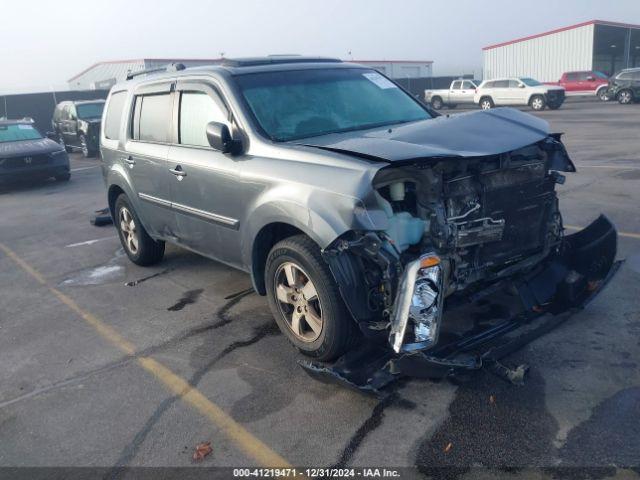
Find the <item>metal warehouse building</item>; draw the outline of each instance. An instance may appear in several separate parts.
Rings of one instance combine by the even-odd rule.
[[[216,64],[221,62],[222,58],[210,59],[160,59],[140,59],[99,62],[89,67],[68,80],[69,90],[107,90],[116,83],[125,80],[127,73],[141,70],[161,67],[173,63],[181,63],[188,67]],[[356,63],[360,63],[371,67],[392,78],[402,79],[432,77],[432,61],[377,60],[347,60]]]
[[[599,20],[590,21],[490,46],[483,48],[484,65],[483,72],[485,79],[515,76],[525,76],[534,78],[540,81],[557,81],[563,73],[568,71],[597,70],[610,75],[624,68],[640,67],[640,26]]]

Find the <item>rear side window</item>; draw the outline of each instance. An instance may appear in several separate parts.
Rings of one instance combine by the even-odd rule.
[[[226,115],[210,96],[202,92],[185,92],[181,94],[180,109],[179,134],[179,142],[186,145],[201,146],[209,147],[209,144],[206,133],[206,125],[212,121],[223,123],[226,121]]]
[[[117,92],[112,95],[109,103],[104,126],[104,133],[106,138],[114,140],[118,140],[120,135],[120,127],[124,105],[126,97],[126,92]]]
[[[164,143],[169,143],[170,139],[170,125],[172,110],[172,102],[170,94],[155,94],[136,97],[136,101],[133,137],[135,140]]]
[[[494,84],[493,88],[508,88],[509,86],[510,81],[508,80],[498,80],[500,81],[495,81]]]
[[[572,82],[577,81],[578,77],[578,73],[568,73],[566,76],[566,80],[570,82]]]
[[[483,88],[494,88],[494,86],[495,82],[491,81],[487,82],[483,85]]]

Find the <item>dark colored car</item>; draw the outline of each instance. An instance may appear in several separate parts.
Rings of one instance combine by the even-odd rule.
[[[59,143],[64,146],[67,152],[71,152],[75,149],[80,150],[85,157],[91,157],[97,154],[99,146],[99,136],[102,113],[104,106],[104,100],[91,100],[89,101],[65,101],[58,104],[55,109],[52,121],[52,127],[57,136]]]
[[[608,94],[609,98],[613,99],[617,99],[620,104],[628,104],[640,101],[640,68],[624,69],[611,79],[609,83]]]
[[[30,120],[0,120],[0,181],[9,181],[18,178],[45,178],[54,177],[59,181],[67,181],[70,177],[69,159],[65,150],[55,141],[45,137],[35,128]]]

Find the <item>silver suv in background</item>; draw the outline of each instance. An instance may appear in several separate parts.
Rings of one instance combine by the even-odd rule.
[[[477,111],[448,118],[435,115],[389,79],[370,68],[329,59],[282,56],[224,61],[223,65],[188,69],[178,65],[166,72],[139,74],[113,87],[107,101],[101,135],[101,151],[109,206],[125,251],[133,263],[146,266],[160,261],[168,241],[250,273],[255,291],[266,296],[279,328],[301,352],[327,362],[365,344],[383,355],[385,369],[390,365],[388,355],[401,363],[418,358],[445,372],[458,367],[477,368],[478,362],[456,359],[457,349],[443,351],[439,333],[460,327],[442,314],[458,303],[505,291],[507,300],[514,303],[513,287],[520,293],[522,315],[513,317],[509,332],[532,321],[532,315],[563,312],[591,297],[610,274],[616,249],[616,231],[604,216],[583,231],[565,238],[555,187],[565,179],[561,173],[576,171],[558,135],[549,133],[547,122],[516,110]],[[357,360],[358,368],[374,365],[361,355]],[[461,338],[474,339],[478,331],[464,331]],[[497,338],[502,329],[482,338]]]
[[[563,87],[543,84],[535,79],[524,77],[517,78],[507,78],[488,80],[483,81],[476,91],[474,97],[474,102],[484,110],[499,106],[529,106],[534,110],[540,111],[548,108],[554,110],[560,108],[565,99],[565,91]]]

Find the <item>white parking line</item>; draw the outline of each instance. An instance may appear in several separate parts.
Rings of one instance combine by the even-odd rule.
[[[640,166],[625,166],[603,165],[592,165],[576,164],[577,169],[578,168],[599,168],[610,169],[631,170],[636,170],[640,169]]]
[[[94,165],[96,166],[83,167],[72,169],[71,168],[70,172],[76,172],[101,167],[98,165]]]
[[[114,239],[118,237],[114,236],[108,236],[110,237],[105,237],[97,239],[89,240],[87,241],[70,244],[65,246],[65,248],[75,247],[80,246],[89,245],[105,240]]]

